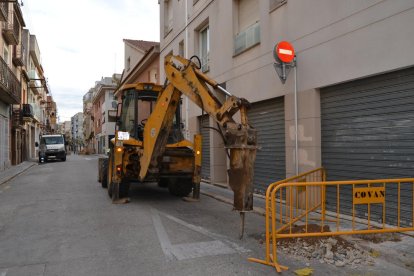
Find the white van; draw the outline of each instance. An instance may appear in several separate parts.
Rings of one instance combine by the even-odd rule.
[[[42,135],[40,138],[40,146],[36,141],[36,144],[39,148],[39,163],[47,162],[47,161],[52,159],[66,161],[66,150],[65,146],[68,144],[65,140],[63,135],[59,134],[53,134],[49,135]]]

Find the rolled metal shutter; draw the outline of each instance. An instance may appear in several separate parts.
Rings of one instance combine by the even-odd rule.
[[[210,178],[210,136],[209,119],[209,115],[204,115],[199,117],[200,132],[202,136],[202,160],[201,175],[202,179],[209,180]]]
[[[328,180],[380,179],[414,177],[414,68],[402,70],[321,89],[322,162],[327,171]],[[412,218],[413,202],[413,194],[412,187],[402,186],[401,191],[401,213],[400,224]],[[341,203],[340,209],[342,213],[350,214],[352,207],[352,186],[347,189],[341,188],[340,197],[346,199],[345,204]],[[386,196],[387,211],[386,216],[386,223],[397,224],[397,201],[389,201]],[[330,188],[327,192],[327,207],[336,210],[336,188]],[[357,215],[364,218],[366,211],[363,206],[358,206]],[[387,189],[385,194],[397,196],[398,189]],[[378,220],[382,217],[380,208],[376,208]]]
[[[285,128],[284,105],[284,97],[280,97],[274,99],[253,103],[251,109],[248,110],[248,119],[250,124],[257,129],[258,144],[260,148],[257,152],[254,171],[254,183],[255,191],[261,193],[265,192],[269,184],[282,179],[286,178],[285,149]]]

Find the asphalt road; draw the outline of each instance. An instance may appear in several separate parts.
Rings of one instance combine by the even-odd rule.
[[[246,220],[246,237],[242,240],[238,240],[239,226],[239,215],[231,210],[231,206],[203,195],[200,202],[186,202],[170,195],[166,189],[159,188],[154,183],[133,187],[131,193],[131,203],[119,205],[112,204],[106,192],[97,181],[97,156],[72,155],[64,162],[54,162],[34,166],[8,183],[0,185],[0,276],[75,275],[277,275],[271,267],[249,262],[248,257],[264,258],[264,247],[258,240],[264,231],[264,218],[254,214],[248,214]],[[317,263],[311,263],[318,273],[313,275],[350,275],[351,271]],[[293,271],[306,266],[305,262],[284,256],[279,256],[279,262],[291,268],[282,275],[294,275]]]

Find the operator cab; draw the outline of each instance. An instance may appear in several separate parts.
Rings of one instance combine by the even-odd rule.
[[[145,124],[153,111],[160,92],[162,88],[159,85],[147,84],[136,86],[123,90],[122,103],[119,125],[119,131],[129,132],[130,136],[139,141],[143,141],[143,135]],[[180,104],[176,111],[171,132],[168,139],[168,143],[176,143],[183,140],[184,138],[181,131],[181,123]]]

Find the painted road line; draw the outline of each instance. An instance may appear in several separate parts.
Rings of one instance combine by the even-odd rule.
[[[0,271],[0,276],[6,276],[8,271],[8,269],[7,269]]]
[[[217,240],[212,241],[192,243],[188,243],[173,245],[173,251],[178,260],[184,260],[189,259],[209,256],[213,256],[227,254],[232,254],[237,253],[236,251],[221,241]]]
[[[234,249],[240,253],[246,253],[251,251],[240,246],[236,243],[231,241],[225,236],[215,233],[213,233],[202,227],[193,225],[182,220],[167,214],[160,212],[159,213],[173,221],[192,230],[202,234],[216,240],[220,240],[227,244]]]
[[[175,258],[173,252],[172,246],[165,229],[161,221],[159,214],[155,209],[151,209],[153,223],[160,243],[160,245],[168,261],[170,261],[174,259]]]
[[[227,239],[227,237],[213,233],[199,226],[195,226],[173,216],[160,212],[155,209],[151,209],[152,217],[155,229],[162,249],[168,261],[176,259],[180,261],[188,259],[201,257],[221,255],[225,254],[244,253],[250,251]],[[172,245],[170,240],[161,220],[160,215],[165,217],[187,228],[213,239],[212,241],[176,244]]]

